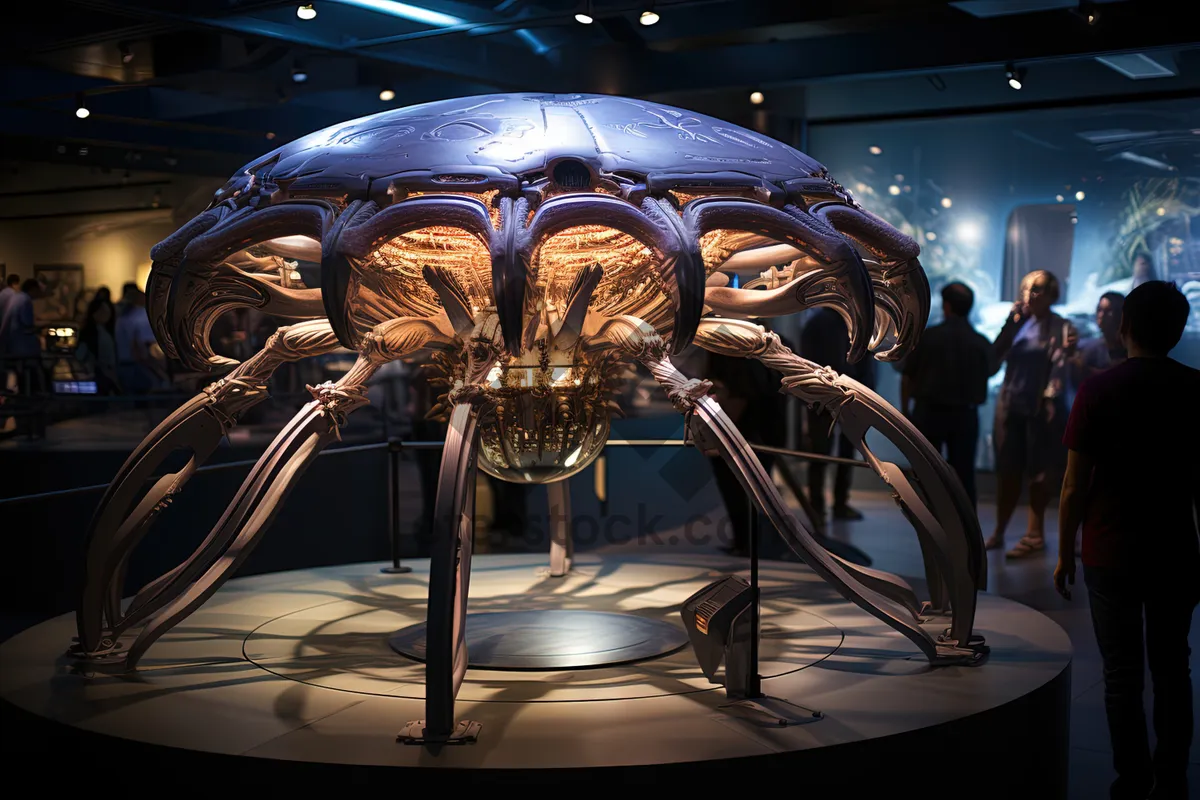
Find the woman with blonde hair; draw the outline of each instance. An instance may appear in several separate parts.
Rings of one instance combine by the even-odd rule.
[[[1005,530],[1015,510],[1026,478],[1029,484],[1029,514],[1026,533],[1006,555],[1014,559],[1044,549],[1045,510],[1066,461],[1062,437],[1068,414],[1067,400],[1069,365],[1078,341],[1078,332],[1069,322],[1051,310],[1062,294],[1057,276],[1041,269],[1025,276],[1021,281],[1020,295],[994,344],[994,367],[1005,366],[1005,377],[997,400],[993,435],[997,477],[997,517],[995,530],[986,543],[987,550],[1003,548]]]

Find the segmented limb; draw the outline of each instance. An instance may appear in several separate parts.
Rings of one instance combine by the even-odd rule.
[[[333,350],[338,344],[327,321],[316,320],[278,329],[259,353],[197,394],[158,425],[130,455],[103,495],[88,531],[85,584],[77,616],[80,649],[87,654],[110,649],[129,621],[120,611],[125,569],[129,556],[199,466],[203,465],[246,410],[267,398],[267,382],[279,365]],[[164,461],[177,449],[191,450],[191,458],[179,471],[160,477],[131,509],[147,480],[158,471]],[[156,581],[135,600],[128,613],[132,614]]]
[[[481,321],[467,347],[467,366],[463,384],[449,394],[453,406],[440,470],[435,504],[426,629],[426,713],[422,738],[429,742],[445,741],[456,728],[454,709],[455,698],[465,676],[468,658],[465,636],[471,558],[474,535],[474,491],[479,438],[478,425],[480,415],[488,413],[480,385],[500,355],[503,344],[499,320],[492,315]]]
[[[226,259],[253,245],[281,237],[301,235],[320,241],[337,216],[334,207],[322,201],[294,200],[263,208],[248,207],[232,212],[226,205],[213,208],[152,250],[153,265],[147,284],[147,308],[156,338],[166,354],[192,369],[204,371],[237,363],[213,353],[209,340],[211,326],[225,312],[236,307],[252,306],[271,316],[284,319],[316,319],[326,316],[320,290],[286,288],[228,263]]]
[[[550,560],[549,577],[562,577],[568,574],[572,566],[573,554],[573,541],[571,529],[571,515],[569,478],[547,484],[549,504],[550,532]]]
[[[893,497],[916,530],[926,566],[932,611],[952,614],[951,628],[939,644],[973,648],[983,644],[973,633],[977,594],[986,585],[986,563],[982,533],[968,496],[953,471],[914,426],[877,394],[854,380],[794,355],[776,336],[757,325],[739,320],[705,319],[697,335],[697,344],[714,353],[754,358],[783,375],[783,390],[811,405],[819,405],[835,416],[843,431],[875,471],[893,489]],[[916,479],[916,486],[898,465],[880,460],[865,442],[871,428],[880,432],[904,454]],[[876,585],[877,590],[887,593],[886,588]]]
[[[125,667],[132,670],[149,647],[161,636],[201,606],[248,557],[303,472],[324,447],[336,440],[348,414],[366,403],[365,383],[383,363],[411,354],[428,345],[448,343],[436,325],[427,319],[395,319],[379,325],[365,341],[356,364],[337,382],[310,387],[314,399],[301,410],[268,447],[215,527],[208,550],[216,558],[192,584],[185,584],[205,566],[200,560],[190,561],[170,583],[181,591],[174,595],[161,591],[147,605],[156,606],[154,612],[125,655]]]
[[[625,317],[610,321],[604,330],[608,339],[647,367],[667,392],[676,408],[690,415],[693,432],[704,448],[719,451],[794,552],[845,598],[907,637],[924,653],[931,663],[974,662],[980,657],[978,653],[950,642],[936,640],[923,628],[912,606],[915,600],[905,597],[903,580],[875,570],[864,570],[842,561],[820,546],[787,507],[747,442],[709,393],[710,382],[685,378],[669,360],[660,339],[651,328],[638,320]]]

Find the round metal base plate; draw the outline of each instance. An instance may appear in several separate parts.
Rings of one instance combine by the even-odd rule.
[[[607,667],[659,658],[678,651],[689,644],[684,628],[663,621],[627,614],[571,610],[543,610],[468,614],[465,626],[469,668],[516,671],[549,671]],[[419,623],[396,632],[388,639],[391,649],[418,662],[426,658],[426,623]]]

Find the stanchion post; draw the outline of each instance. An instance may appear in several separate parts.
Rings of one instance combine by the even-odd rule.
[[[401,452],[403,444],[399,438],[389,438],[387,452],[388,465],[387,469],[388,491],[388,519],[392,564],[380,570],[386,574],[403,574],[411,572],[413,568],[400,564],[400,529],[401,525],[400,496],[398,488]]]
[[[759,528],[760,512],[752,494],[748,492],[749,522],[749,542],[751,601],[751,634],[749,650],[750,667],[749,669],[748,698],[762,698],[761,677],[759,667],[759,641],[761,633],[760,616],[759,555]]]

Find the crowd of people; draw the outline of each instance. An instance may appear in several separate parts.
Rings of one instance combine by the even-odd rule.
[[[977,331],[970,322],[975,293],[963,283],[953,281],[941,289],[943,321],[923,331],[919,346],[901,364],[901,411],[947,460],[973,504],[977,504],[976,465],[980,435],[980,408],[987,405],[990,379],[1005,370],[995,404],[992,441],[996,468],[996,523],[984,543],[987,550],[1004,549],[1006,529],[1027,486],[1028,516],[1024,534],[1004,555],[1009,559],[1024,559],[1046,549],[1046,508],[1057,494],[1059,542],[1054,588],[1068,600],[1081,562],[1095,636],[1103,663],[1106,708],[1117,775],[1111,798],[1188,798],[1186,774],[1194,724],[1188,635],[1194,610],[1200,602],[1200,424],[1200,372],[1168,357],[1182,337],[1191,313],[1189,300],[1172,282],[1138,280],[1128,295],[1106,291],[1094,311],[1099,335],[1082,342],[1075,325],[1052,310],[1062,295],[1057,277],[1039,270],[1023,277],[1019,295],[994,342]],[[750,442],[781,446],[782,427],[763,423],[786,418],[777,398],[778,377],[744,359],[718,359],[711,376],[731,397],[722,399]],[[811,314],[800,335],[800,354],[874,388],[873,362],[846,363],[847,330],[836,312],[822,310]],[[818,410],[807,411],[803,446],[819,455],[836,455],[854,457],[849,438],[833,435],[836,421]],[[713,466],[736,533],[730,553],[745,554],[744,493],[718,462]],[[826,519],[826,467],[821,461],[808,461],[808,495],[796,494],[818,524]],[[861,520],[862,514],[850,506],[851,469],[839,462],[832,495],[833,519]],[[1153,686],[1156,745],[1151,749],[1143,706],[1144,674],[1147,664]]]
[[[1180,341],[1191,312],[1188,300],[1172,282],[1143,281],[1126,296],[1111,291],[1100,297],[1095,316],[1100,335],[1080,345],[1074,325],[1051,311],[1061,292],[1053,274],[1039,270],[1023,278],[1020,295],[995,342],[989,342],[967,322],[974,296],[967,286],[953,282],[942,289],[944,322],[927,330],[903,369],[902,408],[920,430],[946,456],[973,500],[979,407],[985,403],[988,379],[1005,368],[995,412],[994,434],[997,486],[996,525],[984,546],[1000,550],[1024,483],[1028,485],[1028,520],[1025,533],[1005,555],[1023,558],[1044,549],[1046,507],[1059,494],[1059,543],[1054,587],[1068,600],[1081,561],[1093,625],[1104,668],[1105,702],[1117,777],[1111,798],[1188,798],[1186,774],[1194,724],[1188,636],[1195,607],[1200,603],[1200,468],[1196,456],[1200,451],[1200,372],[1171,359],[1168,354]],[[1144,674],[1147,664],[1153,686],[1156,745],[1151,751],[1143,706]]]

